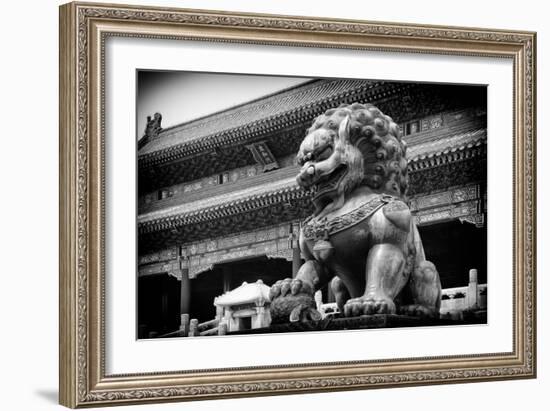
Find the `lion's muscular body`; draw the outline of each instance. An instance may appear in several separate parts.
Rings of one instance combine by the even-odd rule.
[[[442,287],[434,265],[426,260],[418,232],[406,202],[408,185],[406,147],[400,136],[397,125],[374,106],[355,104],[329,110],[315,120],[301,145],[297,158],[302,168],[297,178],[298,184],[307,190],[312,190],[315,213],[304,225],[314,225],[321,235],[310,235],[314,230],[301,230],[300,246],[306,258],[295,279],[289,279],[278,282],[272,287],[272,310],[277,318],[281,318],[280,302],[286,299],[285,307],[289,306],[288,301],[303,293],[310,293],[331,282],[340,308],[347,316],[377,313],[395,313],[398,305],[404,312],[434,316],[438,314]],[[299,307],[294,310],[293,319],[300,318],[296,314]]]

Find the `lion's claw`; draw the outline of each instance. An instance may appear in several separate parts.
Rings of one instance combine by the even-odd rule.
[[[299,279],[287,278],[283,280],[279,280],[270,288],[270,299],[272,300],[279,297],[283,297],[290,293],[292,295],[296,295],[300,293],[311,295],[315,294],[314,293],[313,286],[307,282]]]
[[[278,296],[280,295],[281,289],[281,285],[282,281],[280,280],[279,279],[270,289],[269,296],[271,301],[272,300]]]
[[[396,307],[392,300],[386,297],[364,296],[355,298],[348,300],[344,306],[344,315],[347,317],[354,317],[362,315],[383,314],[394,314],[396,311]]]
[[[280,291],[280,295],[284,297],[288,292],[291,288],[291,280],[289,279],[284,279],[281,285]]]
[[[291,294],[294,295],[298,294],[301,290],[303,286],[303,284],[301,280],[293,280],[290,286]]]

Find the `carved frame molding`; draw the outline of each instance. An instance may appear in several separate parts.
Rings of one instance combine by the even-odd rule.
[[[70,3],[60,8],[60,186],[60,243],[60,402],[68,407],[95,406],[170,400],[192,400],[267,394],[281,394],[425,384],[467,382],[515,378],[532,378],[536,376],[535,225],[535,135],[536,33],[528,32],[370,22],[193,10],[153,8],[83,3]],[[106,375],[104,365],[104,210],[103,81],[104,39],[109,36],[125,36],[146,38],[185,39],[294,46],[322,47],[456,55],[495,56],[514,59],[514,246],[514,352],[476,355],[316,364],[286,365],[266,367],[132,375]]]

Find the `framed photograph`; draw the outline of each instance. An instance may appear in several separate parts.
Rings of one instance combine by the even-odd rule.
[[[536,377],[535,224],[535,101],[536,35],[530,32],[400,24],[179,9],[72,3],[60,6],[60,403],[71,408],[157,401],[187,400]]]

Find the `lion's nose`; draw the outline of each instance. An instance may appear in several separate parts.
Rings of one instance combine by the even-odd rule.
[[[300,173],[306,173],[311,175],[315,173],[315,163],[314,163],[311,161],[307,161],[302,165]]]
[[[313,164],[306,164],[301,170],[297,177],[297,183],[301,186],[305,187],[309,187],[313,182],[314,177],[315,173],[315,168]]]

